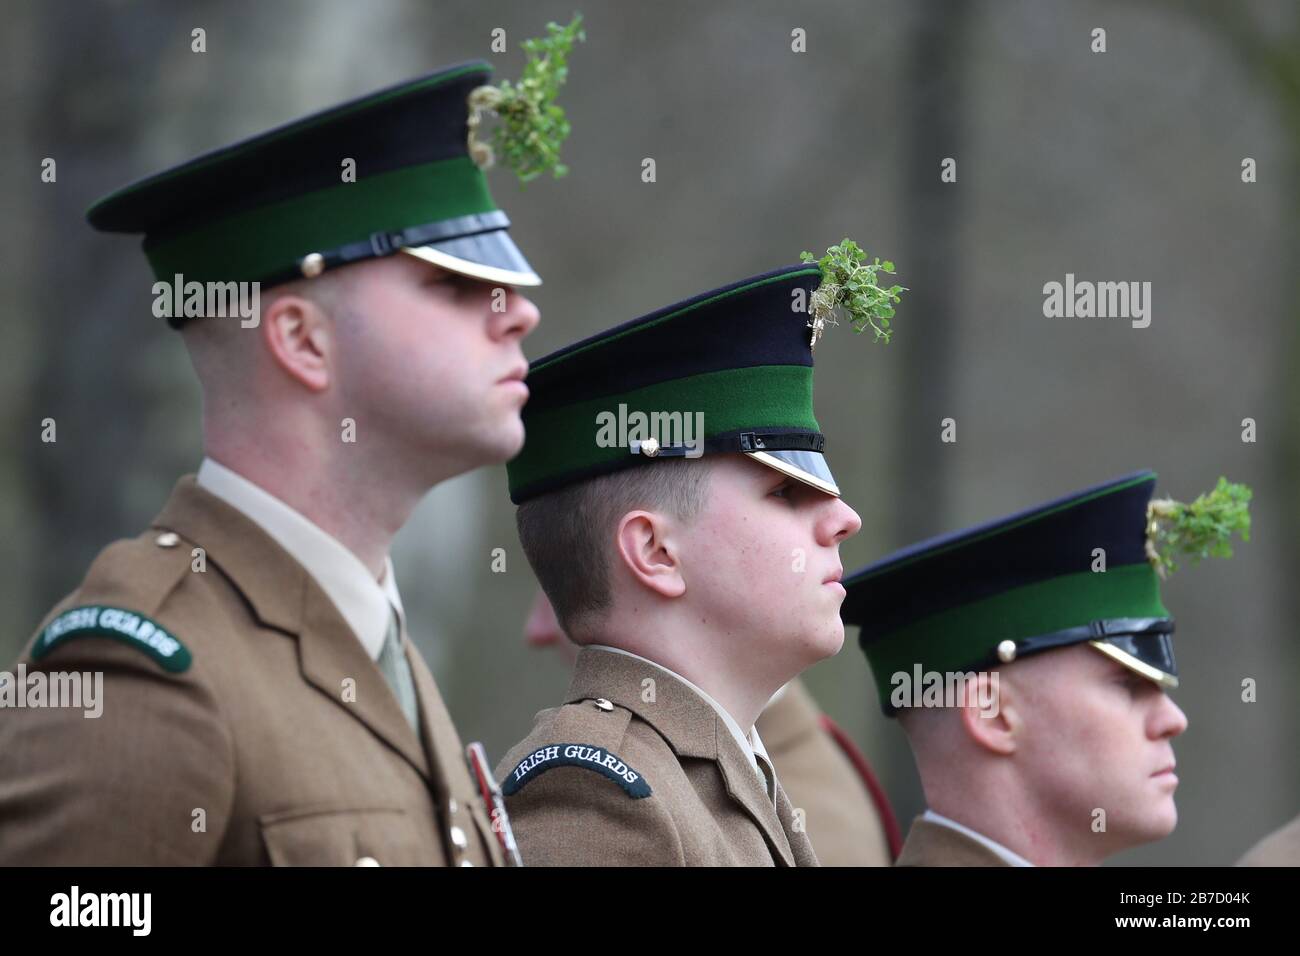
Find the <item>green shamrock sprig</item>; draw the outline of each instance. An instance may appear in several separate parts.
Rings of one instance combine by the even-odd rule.
[[[547,24],[547,37],[524,40],[521,44],[527,59],[518,83],[503,80],[499,85],[478,87],[470,94],[469,147],[473,160],[485,169],[498,157],[525,183],[549,171],[556,179],[564,176],[568,169],[559,162],[561,147],[571,130],[564,109],[555,102],[568,74],[568,56],[575,42],[585,41],[581,15],[576,13],[571,23],[562,27],[553,22]],[[494,111],[500,121],[493,131],[491,145],[475,139],[483,112]]]
[[[801,261],[818,263],[823,276],[821,284],[811,297],[809,305],[810,317],[809,326],[814,329],[813,345],[827,324],[837,325],[836,312],[841,309],[846,313],[856,332],[861,333],[870,328],[875,332],[875,341],[889,342],[892,335],[891,322],[896,314],[893,305],[900,301],[898,294],[908,290],[897,284],[884,288],[878,284],[877,273],[895,274],[893,261],[876,258],[867,263],[867,254],[853,240],[845,238],[839,244],[829,247],[820,259],[805,250],[801,255]]]
[[[1162,579],[1178,569],[1177,557],[1189,558],[1194,564],[1207,557],[1233,557],[1231,539],[1234,533],[1249,542],[1251,521],[1249,512],[1252,490],[1245,484],[1229,482],[1221,476],[1213,491],[1201,495],[1189,504],[1169,499],[1155,499],[1148,503],[1147,514],[1148,519],[1146,549],[1147,556]]]

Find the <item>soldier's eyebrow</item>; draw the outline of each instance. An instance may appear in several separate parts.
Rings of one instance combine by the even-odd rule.
[[[421,286],[449,285],[460,291],[467,292],[483,291],[485,293],[496,286],[477,278],[449,270],[439,269],[436,274],[421,279]]]

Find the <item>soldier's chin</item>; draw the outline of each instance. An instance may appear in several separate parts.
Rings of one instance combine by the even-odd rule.
[[[1135,843],[1148,843],[1163,839],[1171,835],[1175,830],[1178,819],[1178,813],[1172,797],[1167,797],[1151,807],[1150,811],[1142,821],[1141,832],[1135,835]]]
[[[1159,834],[1157,838],[1163,838],[1169,836],[1176,828],[1178,820],[1178,813],[1174,799],[1171,794],[1167,799],[1167,804],[1161,815],[1161,820],[1157,827]]]
[[[809,636],[812,654],[811,663],[834,656],[842,649],[845,637],[844,625],[836,612],[833,618],[823,621],[817,631]]]
[[[503,464],[517,456],[524,446],[525,438],[525,428],[517,412],[504,414],[493,443],[491,464]]]

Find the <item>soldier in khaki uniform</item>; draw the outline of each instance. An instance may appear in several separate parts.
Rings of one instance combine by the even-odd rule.
[[[261,296],[254,315],[235,317],[161,309],[182,332],[204,391],[205,459],[197,475],[184,477],[148,531],[104,549],[80,584],[46,618],[16,669],[25,690],[67,672],[103,673],[102,714],[93,720],[68,707],[15,707],[0,723],[0,864],[496,864],[511,850],[504,826],[495,828],[433,679],[409,638],[388,552],[393,537],[427,489],[447,477],[510,457],[522,445],[523,339],[538,322],[537,310],[513,288],[540,282],[512,242],[467,143],[468,97],[489,78],[486,64],[468,64],[418,79],[290,124],[125,188],[92,207],[89,221],[103,231],[144,232],[146,253],[161,283],[239,281]],[[355,182],[339,175],[344,160],[356,162]]]
[[[776,778],[759,737],[733,734],[724,713],[691,683],[643,658],[602,648],[581,649],[564,706],[540,714],[530,737],[510,751],[499,770],[523,859],[527,865],[687,865],[812,866],[817,862],[811,843],[795,821],[794,808]],[[654,687],[653,701],[642,699],[647,686]]]
[[[1231,554],[1226,537],[1233,529],[1247,533],[1249,489],[1224,483],[1191,506],[1152,497],[1156,475],[1141,471],[996,521],[910,546],[849,576],[844,621],[858,625],[884,713],[900,720],[916,759],[929,809],[913,823],[896,866],[984,866],[1093,865],[1124,849],[1168,836],[1177,823],[1173,739],[1186,729],[1187,719],[1166,692],[1178,685],[1172,642],[1174,622],[1161,602],[1159,583],[1182,548],[1195,560],[1210,554]]]
[[[791,308],[822,281],[817,266],[802,266],[748,279],[657,311],[539,360],[531,374],[526,447],[508,468],[521,543],[565,631],[580,647],[570,688],[560,707],[539,713],[533,731],[509,753],[497,770],[525,865],[812,865],[817,861],[807,835],[807,811],[791,805],[753,724],[776,689],[842,645],[839,543],[860,528],[859,518],[841,500],[822,453],[824,442],[812,413],[812,355],[807,316]]]
[[[902,845],[892,806],[865,758],[845,735],[820,709],[801,680],[796,678],[780,689],[767,704],[754,725],[791,804],[805,810],[807,832],[822,866],[890,866]],[[532,647],[553,649],[572,664],[578,651],[561,630],[549,600],[539,590],[525,624],[525,641]]]

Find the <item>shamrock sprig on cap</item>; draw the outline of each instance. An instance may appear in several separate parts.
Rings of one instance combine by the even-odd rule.
[[[1248,507],[1253,493],[1249,486],[1220,477],[1214,490],[1201,495],[1189,504],[1166,498],[1154,499],[1148,503],[1146,555],[1162,579],[1178,569],[1176,558],[1185,556],[1194,564],[1207,557],[1232,557],[1231,537],[1238,533],[1243,541],[1249,541],[1251,521]]]
[[[547,24],[547,37],[524,40],[521,44],[527,59],[517,84],[504,79],[500,84],[479,87],[470,93],[469,148],[471,156],[482,169],[491,166],[498,156],[525,183],[549,171],[556,179],[564,176],[568,169],[559,162],[560,150],[571,129],[564,110],[555,100],[566,80],[568,56],[575,42],[585,41],[581,15],[576,13],[571,23],[562,27],[553,22]],[[486,111],[493,111],[500,121],[493,131],[491,144],[475,138]]]
[[[838,325],[837,314],[842,309],[857,332],[862,333],[869,327],[875,332],[875,341],[889,342],[892,335],[891,322],[896,314],[893,305],[900,301],[899,294],[908,289],[896,284],[884,289],[877,281],[878,273],[895,274],[893,261],[876,258],[867,263],[867,253],[848,237],[830,247],[820,259],[805,250],[800,259],[806,263],[816,262],[822,273],[822,281],[809,300],[809,327],[813,329],[812,344],[814,348],[827,325]]]

